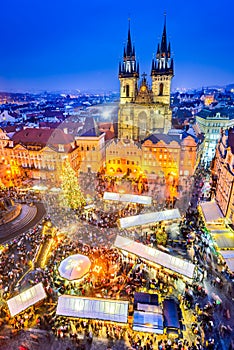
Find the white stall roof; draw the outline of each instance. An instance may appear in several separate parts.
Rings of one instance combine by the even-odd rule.
[[[63,295],[59,297],[58,302],[56,313],[58,315],[81,318],[96,319],[123,323],[127,323],[128,315],[128,301],[111,300],[94,298],[86,298],[74,296],[67,295]]]
[[[159,334],[163,334],[163,318],[162,314],[152,313],[148,312],[134,311],[133,329],[134,331],[147,332]]]
[[[122,193],[124,194],[119,193],[105,192],[104,193],[103,199],[106,200],[116,201],[125,202],[135,203],[147,205],[151,205],[152,203],[152,197],[148,196],[142,196],[130,194],[128,194]]]
[[[231,231],[227,231],[221,234],[213,234],[212,229],[211,232],[213,238],[216,242],[217,245],[219,249],[233,249],[234,247],[234,233]]]
[[[143,244],[118,235],[116,238],[114,245],[116,247],[138,256],[149,261],[157,264],[176,272],[189,278],[192,278],[193,276],[195,265],[184,259],[178,258],[166,253],[150,247]]]
[[[234,250],[220,250],[219,252],[223,257],[224,258],[227,265],[230,270],[230,271],[234,272]]]
[[[127,217],[119,219],[119,223],[121,228],[127,228],[131,227],[136,226],[151,224],[162,221],[169,220],[179,219],[181,217],[178,209],[170,209],[172,210],[167,210],[158,212],[154,212],[132,216]]]
[[[204,202],[200,203],[200,206],[202,210],[206,223],[211,223],[221,219],[223,219],[223,215],[219,207],[215,201],[212,201],[208,202]]]
[[[29,307],[33,305],[39,301],[47,297],[47,296],[43,287],[42,283],[38,283],[38,284],[28,289],[16,296],[12,298],[7,301],[8,307],[10,311],[11,316],[14,316],[18,314]]]

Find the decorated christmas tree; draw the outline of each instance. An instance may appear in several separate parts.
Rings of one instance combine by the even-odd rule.
[[[0,180],[0,190],[5,190],[6,188],[6,187],[2,181],[1,177]]]
[[[62,178],[61,188],[62,190],[61,194],[62,204],[66,207],[73,209],[79,209],[84,206],[86,202],[82,192],[81,192],[77,177],[75,172],[71,166],[68,160],[66,160],[63,165],[61,178]]]

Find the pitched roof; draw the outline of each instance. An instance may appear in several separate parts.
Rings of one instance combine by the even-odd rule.
[[[153,144],[157,144],[158,142],[162,141],[167,144],[171,143],[173,141],[178,142],[180,145],[181,141],[180,136],[174,135],[170,135],[159,133],[161,134],[153,134],[148,137],[145,139],[144,139],[143,143],[148,140],[150,140]]]
[[[11,139],[15,142],[13,143],[32,144],[41,144],[39,145],[44,146],[47,144],[55,145],[62,144],[66,145],[74,141],[74,139],[72,135],[66,134],[60,129],[53,129],[33,128],[27,128],[15,133]]]
[[[102,134],[101,133],[98,128],[96,124],[96,123],[92,117],[86,117],[84,125],[79,136],[86,137],[98,137]]]

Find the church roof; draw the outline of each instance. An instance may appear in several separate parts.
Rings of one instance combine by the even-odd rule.
[[[98,137],[102,134],[101,133],[99,130],[95,121],[92,117],[86,117],[84,125],[79,136],[84,137]]]
[[[179,143],[179,144],[181,143],[181,139],[180,136],[176,135],[169,135],[161,133],[157,134],[153,134],[148,137],[145,139],[144,139],[143,143],[148,140],[150,140],[153,144],[157,144],[158,142],[162,141],[167,144],[168,144],[174,141]]]

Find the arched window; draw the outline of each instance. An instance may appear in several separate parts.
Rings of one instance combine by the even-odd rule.
[[[126,85],[126,97],[129,97],[129,85]]]
[[[159,96],[162,96],[163,94],[163,87],[164,89],[163,83],[160,83],[159,88]]]

